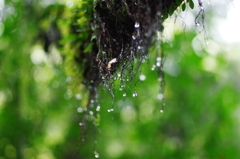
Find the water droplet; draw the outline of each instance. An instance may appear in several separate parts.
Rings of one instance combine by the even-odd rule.
[[[98,106],[97,105],[96,111],[100,111],[100,108],[102,107]]]
[[[197,27],[201,26],[201,25],[198,21],[196,24]]]
[[[137,97],[137,95],[136,91],[134,91],[133,96],[133,97]]]
[[[77,112],[82,113],[83,111],[83,109],[81,108],[77,108]]]
[[[159,62],[157,62],[156,65],[158,67],[160,67],[161,63]]]
[[[162,15],[160,14],[162,13],[158,11],[156,14],[158,16]]]
[[[95,158],[99,158],[100,156],[98,152],[94,151],[94,154]]]
[[[89,111],[89,114],[92,115],[93,115],[93,111]]]
[[[124,90],[122,89],[124,88],[119,88],[120,91]]]
[[[139,46],[137,47],[139,51],[142,47],[140,46]]]
[[[123,95],[125,98],[127,94],[125,93],[123,93]]]
[[[75,97],[78,101],[79,100],[82,98],[82,95],[80,94],[76,94]]]
[[[70,83],[71,82],[73,81],[73,77],[67,77],[66,82]]]
[[[94,100],[89,101],[92,103],[94,103]]]
[[[158,97],[159,100],[162,100],[164,97],[165,96],[161,93],[159,93],[157,97]]]
[[[160,113],[163,113],[165,111],[161,110],[160,109]]]
[[[142,82],[143,81],[146,79],[146,76],[142,74],[139,76],[139,78]]]
[[[139,28],[140,25],[139,22],[136,22],[134,26],[135,28]]]
[[[132,35],[132,39],[135,40],[136,38],[136,36],[134,35]]]
[[[153,65],[151,69],[153,72],[155,70],[156,66],[157,65]]]
[[[80,122],[79,125],[79,126],[83,126],[85,124]]]
[[[113,112],[115,110],[112,108],[107,110],[109,111],[107,112]]]
[[[161,61],[161,57],[157,57],[156,60],[156,61],[160,62]]]

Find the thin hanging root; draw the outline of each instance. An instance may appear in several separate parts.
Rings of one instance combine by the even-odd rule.
[[[161,97],[160,98],[160,99],[162,103],[162,107],[161,111],[165,110],[164,109],[165,103],[165,99],[164,101],[165,97],[164,98],[165,94],[165,80],[163,68],[165,60],[164,52],[164,48],[162,46],[161,48],[160,56],[161,58],[160,65],[158,69],[158,74],[160,81],[160,88],[159,95],[163,96]]]

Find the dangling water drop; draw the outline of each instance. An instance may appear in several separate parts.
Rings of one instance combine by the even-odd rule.
[[[99,158],[100,156],[98,152],[94,151],[94,154],[95,158]]]
[[[100,108],[102,107],[98,106],[97,105],[96,111],[100,111]]]
[[[137,97],[137,94],[135,90],[132,96],[134,97]]]
[[[162,100],[164,97],[165,96],[161,93],[159,93],[157,97],[158,97],[159,100]]]
[[[142,82],[143,81],[146,79],[146,76],[142,74],[139,76],[139,78]]]
[[[123,95],[125,98],[127,94],[125,93],[123,93]]]
[[[136,22],[134,26],[135,28],[139,28],[140,25],[139,22]]]
[[[93,115],[93,111],[89,111],[89,114],[92,115]]]
[[[83,111],[83,109],[81,108],[77,108],[77,112],[82,113]]]
[[[201,25],[198,21],[196,24],[197,27],[201,26]]]
[[[133,41],[134,40],[136,39],[136,35],[134,33],[132,36]]]
[[[153,65],[151,69],[153,72],[155,70],[156,66],[157,65]]]
[[[160,62],[161,61],[161,57],[157,57],[156,60],[156,61]]]
[[[107,110],[109,111],[107,112],[113,112],[115,110],[112,108]]]

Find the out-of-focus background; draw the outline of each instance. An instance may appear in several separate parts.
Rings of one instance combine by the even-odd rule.
[[[196,4],[194,10],[188,9],[182,13],[176,13],[165,21],[165,25],[163,45],[166,58],[164,69],[166,85],[165,90],[165,99],[166,105],[163,113],[160,113],[162,97],[159,93],[159,83],[157,73],[153,68],[154,62],[143,63],[140,80],[134,88],[130,88],[123,97],[123,91],[116,91],[114,112],[107,111],[111,108],[111,95],[100,88],[101,97],[100,124],[98,128],[89,126],[85,136],[85,143],[81,141],[80,107],[84,91],[73,95],[68,87],[71,77],[66,76],[64,68],[64,60],[57,44],[47,45],[46,41],[41,41],[39,36],[43,36],[40,28],[47,28],[61,12],[56,12],[57,8],[65,7],[70,8],[74,6],[74,1],[68,0],[40,0],[36,1],[28,0],[0,0],[0,159],[88,159],[92,158],[115,159],[235,159],[240,156],[240,116],[240,100],[239,96],[240,62],[240,34],[239,27],[240,5],[239,1],[227,1],[207,0],[203,1],[205,12],[205,26],[195,26],[194,20],[200,10]],[[54,40],[59,34],[51,31],[48,35]],[[132,96],[134,89],[137,93],[137,97]]]

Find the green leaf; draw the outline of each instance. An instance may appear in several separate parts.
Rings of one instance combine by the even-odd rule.
[[[182,6],[182,11],[185,11],[186,9],[186,3],[183,3]]]
[[[180,5],[181,4],[183,0],[176,0],[177,4]]]
[[[190,0],[189,5],[192,10],[194,7],[194,2],[191,0]]]

